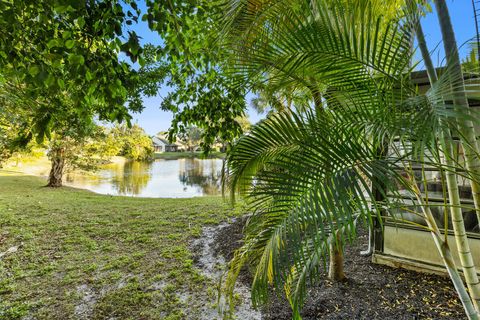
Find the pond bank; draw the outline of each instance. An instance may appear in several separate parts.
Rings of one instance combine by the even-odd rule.
[[[225,205],[221,197],[203,197],[183,199],[153,199],[107,196],[68,187],[54,189],[44,188],[45,181],[39,178],[0,171],[0,253],[5,253],[0,260],[0,319],[64,319],[68,318],[89,319],[201,319],[203,305],[214,307],[216,302],[216,283],[201,272],[194,264],[194,254],[190,246],[192,240],[201,236],[203,227],[227,221],[242,213]]]
[[[213,151],[206,156],[201,152],[169,152],[155,153],[154,156],[155,159],[163,159],[170,160],[186,158],[210,159],[216,159],[214,158],[224,159],[226,155],[225,153],[216,151]]]

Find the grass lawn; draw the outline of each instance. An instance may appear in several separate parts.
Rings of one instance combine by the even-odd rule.
[[[106,196],[71,188],[50,189],[42,187],[46,182],[39,178],[0,171],[0,254],[17,245],[18,251],[5,254],[0,260],[0,319],[18,319],[26,316],[30,319],[197,319],[196,310],[205,303],[214,303],[216,296],[215,284],[201,275],[194,266],[188,244],[191,239],[200,235],[204,224],[216,224],[240,213],[224,203],[221,197],[208,197],[185,199],[155,199]]]
[[[155,153],[154,157],[157,159],[170,159],[189,158],[205,158],[205,155],[201,152],[164,152],[162,153]],[[214,151],[209,154],[206,158],[225,158],[225,153]]]

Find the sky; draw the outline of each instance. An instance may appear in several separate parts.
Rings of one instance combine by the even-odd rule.
[[[468,41],[472,39],[475,35],[475,23],[471,0],[447,0],[452,22],[455,32],[457,42],[461,50],[459,50],[461,58],[467,57],[469,50]],[[172,117],[171,113],[160,110],[159,106],[163,98],[168,92],[168,88],[160,88],[158,97],[144,98],[144,110],[139,114],[133,114],[134,122],[141,126],[149,135],[153,135],[159,132],[168,130]],[[440,65],[444,56],[443,46],[441,40],[441,35],[436,14],[432,12],[422,19],[422,24],[428,46],[432,53],[432,58],[436,65]],[[161,40],[158,34],[149,30],[148,26],[145,22],[141,22],[131,28],[142,38],[141,43],[161,44]],[[251,123],[255,123],[264,117],[249,107],[247,114]],[[147,10],[144,1],[139,1],[139,7],[142,11],[142,15]],[[477,9],[480,9],[480,1],[475,0],[478,4]],[[247,105],[249,105],[249,100],[251,97],[247,95]],[[422,69],[421,61],[417,68]],[[416,61],[420,61],[419,55]]]

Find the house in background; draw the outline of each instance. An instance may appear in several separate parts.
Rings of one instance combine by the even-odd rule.
[[[155,135],[152,139],[153,146],[154,148],[154,152],[162,153],[163,152],[174,152],[181,151],[182,149],[180,145],[175,143],[171,143],[167,140],[163,138],[156,136]]]

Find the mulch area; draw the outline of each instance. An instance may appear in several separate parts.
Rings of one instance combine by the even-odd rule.
[[[426,319],[465,319],[465,315],[461,304],[457,297],[449,279],[445,277],[420,273],[373,264],[370,257],[361,256],[360,251],[366,249],[368,241],[368,235],[361,231],[357,241],[353,244],[348,246],[345,251],[345,272],[348,279],[344,282],[333,283],[323,277],[309,290],[307,299],[303,309],[302,316],[304,320],[323,319],[391,319],[399,320]],[[227,259],[231,258],[235,249],[241,244],[242,230],[246,219],[237,219],[234,223],[220,230],[216,236],[214,248],[217,254],[221,254]],[[288,320],[292,319],[289,305],[282,296],[273,294],[271,302],[262,309],[263,319]],[[251,282],[251,278],[245,270],[239,279],[243,282]]]

